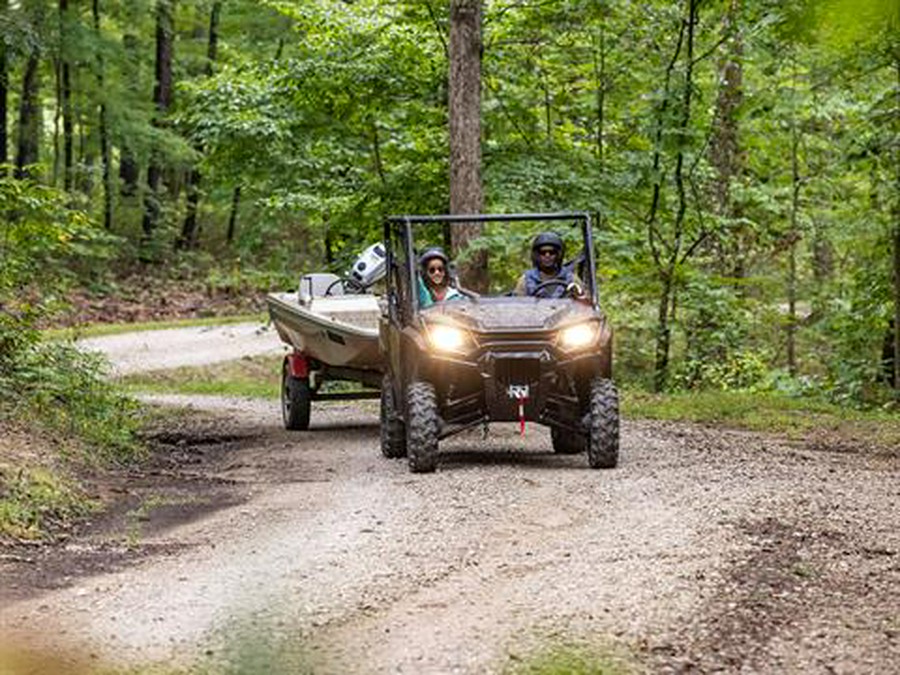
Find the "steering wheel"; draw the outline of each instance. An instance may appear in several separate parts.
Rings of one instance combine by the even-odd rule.
[[[556,286],[564,286],[568,291],[569,282],[557,278],[544,281],[537,285],[531,295],[534,297],[549,297],[545,295],[541,295],[541,292],[549,288],[552,288]]]
[[[324,296],[328,296],[332,295],[332,291],[337,285],[341,285],[343,291],[346,292],[345,284],[347,280],[343,278],[338,278],[329,284],[324,292]]]

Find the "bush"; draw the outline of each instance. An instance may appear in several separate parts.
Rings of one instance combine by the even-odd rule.
[[[111,256],[117,239],[94,225],[85,213],[69,207],[65,193],[29,180],[17,180],[9,174],[0,175],[0,417],[16,419],[58,432],[88,449],[91,456],[110,461],[129,460],[137,450],[133,437],[136,426],[134,415],[136,405],[104,380],[102,364],[97,358],[80,353],[71,344],[43,343],[35,326],[74,278],[72,270],[90,270],[96,260]]]
[[[708,388],[724,390],[749,390],[760,391],[768,388],[765,383],[769,377],[768,359],[764,353],[748,350],[731,353],[723,360],[689,360],[680,365],[673,376],[673,386],[677,389],[701,389]]]
[[[8,316],[0,324],[0,344],[14,345],[14,349],[0,355],[0,413],[3,417],[30,421],[42,428],[52,430],[83,445],[87,458],[104,463],[118,463],[130,461],[139,451],[135,438],[137,427],[137,403],[123,394],[105,380],[104,362],[96,355],[82,353],[69,343],[43,343],[34,337],[35,333],[24,326],[20,331],[29,338],[17,341],[9,336],[16,331]]]
[[[85,498],[71,482],[44,469],[16,469],[0,466],[0,537],[10,537],[18,539],[35,539],[55,527],[66,525],[71,519],[85,514],[91,510],[93,503]]]

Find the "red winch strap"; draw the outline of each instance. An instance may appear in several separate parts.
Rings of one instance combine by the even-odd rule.
[[[520,424],[520,435],[523,436],[525,435],[525,431],[526,425],[524,407],[528,397],[517,398],[518,406],[518,412]]]

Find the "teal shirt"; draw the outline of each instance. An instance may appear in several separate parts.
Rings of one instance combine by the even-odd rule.
[[[433,305],[436,301],[431,292],[420,276],[418,279],[418,293],[419,307],[424,308]],[[462,295],[457,289],[452,286],[448,286],[447,291],[444,297],[444,301],[462,297]]]

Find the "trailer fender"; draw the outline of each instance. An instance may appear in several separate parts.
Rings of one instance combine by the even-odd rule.
[[[308,358],[302,352],[294,352],[286,356],[285,360],[288,364],[291,375],[296,378],[305,379],[309,377],[310,371],[310,366]]]

